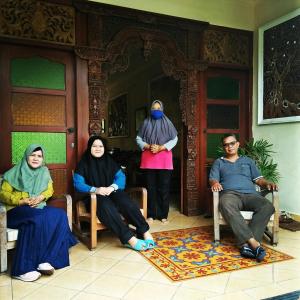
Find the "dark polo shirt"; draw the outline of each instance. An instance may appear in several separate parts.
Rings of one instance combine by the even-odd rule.
[[[229,190],[236,191],[242,193],[256,193],[255,187],[253,183],[259,178],[262,177],[260,172],[256,166],[253,160],[245,156],[240,156],[235,162],[231,162],[227,160],[222,157],[215,160],[211,169],[209,177],[210,180],[217,180],[222,186],[224,191]]]

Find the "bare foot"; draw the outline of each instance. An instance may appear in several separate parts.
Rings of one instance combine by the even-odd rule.
[[[154,220],[152,219],[154,218],[149,217],[151,218],[147,218],[147,220],[148,224],[152,224]]]
[[[153,238],[150,232],[148,231],[146,232],[145,232],[143,236],[144,238],[144,240],[153,240]]]
[[[250,238],[248,241],[248,243],[252,249],[255,249],[259,247],[260,245],[260,243],[256,240],[254,238]]]
[[[127,247],[131,248],[135,250],[140,251],[147,250],[147,245],[144,240],[137,239],[137,238],[133,236],[133,237],[128,240],[128,242]],[[129,243],[129,247],[128,245]]]

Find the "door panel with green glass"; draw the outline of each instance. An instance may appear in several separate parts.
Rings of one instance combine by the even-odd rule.
[[[71,171],[74,167],[75,152],[74,154],[74,130],[67,130],[74,127],[74,96],[73,63],[71,54],[54,50],[46,50],[37,48],[13,46],[8,45],[0,49],[1,71],[2,75],[0,100],[2,109],[0,119],[2,129],[0,134],[6,145],[5,152],[0,158],[0,174],[22,159],[25,148],[30,144],[41,144],[45,150],[45,162],[49,168],[54,182],[54,188],[57,195],[71,190]]]
[[[234,133],[243,141],[247,136],[249,124],[250,111],[249,110],[249,98],[247,94],[247,74],[243,71],[234,71],[215,69],[209,69],[206,73],[203,84],[204,90],[203,108],[205,112],[206,119],[201,120],[202,130],[200,139],[202,151],[202,159],[203,165],[199,166],[202,174],[201,179],[202,192],[205,197],[205,209],[208,214],[212,214],[211,200],[212,194],[209,187],[208,178],[211,166],[216,158],[222,156],[221,140],[225,133]]]

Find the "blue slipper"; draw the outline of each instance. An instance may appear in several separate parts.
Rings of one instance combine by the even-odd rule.
[[[147,239],[143,241],[146,243],[147,247],[147,249],[152,249],[157,246],[154,240],[152,239]]]
[[[259,246],[254,250],[255,256],[257,261],[260,262],[263,260],[266,255],[266,252],[264,248],[260,246]]]
[[[137,239],[137,241],[135,245],[133,246],[132,246],[129,244],[128,243],[124,245],[124,246],[134,250],[137,251],[143,251],[148,249],[146,242],[143,240]]]

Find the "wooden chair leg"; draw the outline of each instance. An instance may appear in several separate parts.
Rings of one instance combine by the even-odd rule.
[[[97,247],[97,213],[96,215],[97,207],[97,199],[95,194],[91,194],[91,213],[90,232],[90,249],[93,249]]]
[[[219,193],[217,192],[213,192],[213,208],[214,226],[214,241],[215,243],[219,243],[220,241],[220,232],[219,215]]]
[[[280,215],[279,206],[279,196],[277,191],[273,191],[272,194],[272,202],[275,209],[274,216],[272,232],[273,236],[272,239],[272,243],[273,245],[277,245],[278,243],[279,225],[279,213]]]
[[[0,272],[5,272],[7,269],[7,235],[6,231],[7,227],[7,222],[6,209],[4,205],[0,205]]]
[[[0,272],[4,272],[7,271],[7,245],[6,238],[7,240],[6,233],[6,228],[0,228]]]

